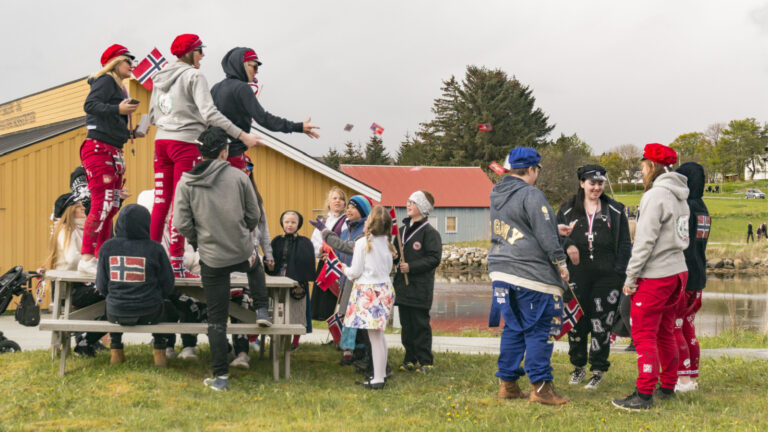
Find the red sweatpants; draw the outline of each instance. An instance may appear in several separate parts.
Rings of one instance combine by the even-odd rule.
[[[678,375],[689,376],[693,378],[698,377],[698,369],[700,353],[700,348],[696,337],[694,321],[696,313],[701,307],[701,291],[689,291],[685,290],[681,300],[678,304],[675,326],[675,333],[679,354]]]
[[[86,174],[87,183],[91,196],[91,208],[84,225],[83,238],[81,254],[97,255],[102,244],[112,236],[112,221],[119,208],[119,195],[123,185],[123,176],[125,169],[123,154],[121,150],[111,145],[91,139],[86,139],[81,146],[80,151],[81,161]]]
[[[247,164],[250,160],[245,153],[236,156],[230,157],[227,160],[231,166],[240,170],[248,174]]]
[[[169,248],[169,256],[174,257],[184,257],[184,239],[173,226],[172,219],[172,206],[176,186],[183,173],[192,169],[201,159],[200,153],[196,144],[172,140],[155,140],[154,170],[155,174],[155,198],[152,211],[150,234],[151,239],[160,242],[162,238],[166,220],[171,215],[168,221],[170,243]]]
[[[638,375],[636,386],[639,393],[652,394],[660,377],[661,386],[667,389],[674,389],[677,379],[678,352],[674,332],[676,311],[689,274],[684,272],[672,276],[655,279],[639,278],[637,292],[631,297],[631,334],[637,351]]]

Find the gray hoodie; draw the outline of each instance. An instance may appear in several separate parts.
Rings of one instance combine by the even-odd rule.
[[[249,259],[255,251],[251,233],[261,218],[261,212],[251,182],[245,173],[233,167],[226,161],[214,160],[206,160],[194,167],[191,171],[184,173],[178,183],[174,202],[173,225],[191,244],[197,245],[201,261],[210,267],[219,268],[241,263]]]
[[[495,185],[490,195],[491,202],[490,213],[492,233],[488,262],[489,275],[493,281],[501,281],[532,290],[561,296],[565,286],[556,267],[565,261],[565,254],[559,242],[555,214],[540,190],[513,176],[508,176]]]
[[[232,138],[238,138],[242,130],[220,113],[215,106],[205,77],[194,67],[182,62],[178,62],[170,65],[153,75],[153,91],[151,97],[149,113],[151,122],[157,126],[158,130],[154,139],[165,139],[193,143],[209,125],[223,128]]]
[[[687,271],[685,257],[683,252],[689,245],[689,232],[688,225],[690,213],[686,200],[689,194],[686,177],[676,172],[670,172],[661,175],[655,179],[651,188],[642,196],[638,211],[638,220],[631,257],[626,272],[625,286],[637,287],[637,278],[663,278]]]

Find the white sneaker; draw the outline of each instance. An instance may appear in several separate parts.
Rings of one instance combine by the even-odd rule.
[[[232,367],[237,367],[247,369],[249,368],[249,363],[250,359],[248,355],[244,352],[240,352],[237,356],[229,365]]]
[[[675,386],[675,392],[682,393],[698,390],[698,386],[697,382],[693,381],[691,381],[686,384],[680,383],[678,380],[678,382]]]
[[[97,272],[97,261],[98,261],[95,257],[90,260],[86,261],[82,259],[78,262],[77,270],[81,273],[95,276]]]
[[[260,341],[261,340],[257,339],[253,342],[250,342],[250,349],[256,352],[259,352],[261,347],[260,346]]]
[[[176,354],[174,348],[172,347],[167,347],[166,350],[166,357],[167,359],[171,359],[175,358]]]
[[[179,359],[184,360],[190,360],[197,361],[198,357],[195,351],[195,347],[184,347],[181,351],[178,356]]]

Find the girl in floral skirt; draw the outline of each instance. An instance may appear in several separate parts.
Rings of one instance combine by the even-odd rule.
[[[351,266],[342,265],[344,274],[350,279],[355,280],[348,304],[343,326],[360,329],[367,329],[371,345],[371,352],[374,369],[373,377],[366,381],[359,383],[369,389],[378,390],[383,388],[385,384],[387,357],[387,348],[384,334],[394,303],[394,291],[390,278],[394,249],[391,244],[392,219],[387,211],[381,206],[375,206],[365,223],[364,236],[356,241]]]

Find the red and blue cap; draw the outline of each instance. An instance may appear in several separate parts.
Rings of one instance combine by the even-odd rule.
[[[118,44],[113,44],[104,51],[101,57],[101,65],[106,66],[110,61],[119,56],[124,56],[128,57],[132,60],[136,59],[128,50],[126,47]]]
[[[258,63],[258,65],[262,65],[262,64],[254,50],[250,49],[249,49],[244,53],[243,58],[243,63],[250,61],[254,61]]]
[[[517,147],[512,149],[505,161],[504,166],[506,170],[525,168],[532,166],[540,166],[541,156],[534,148],[526,147]]]

